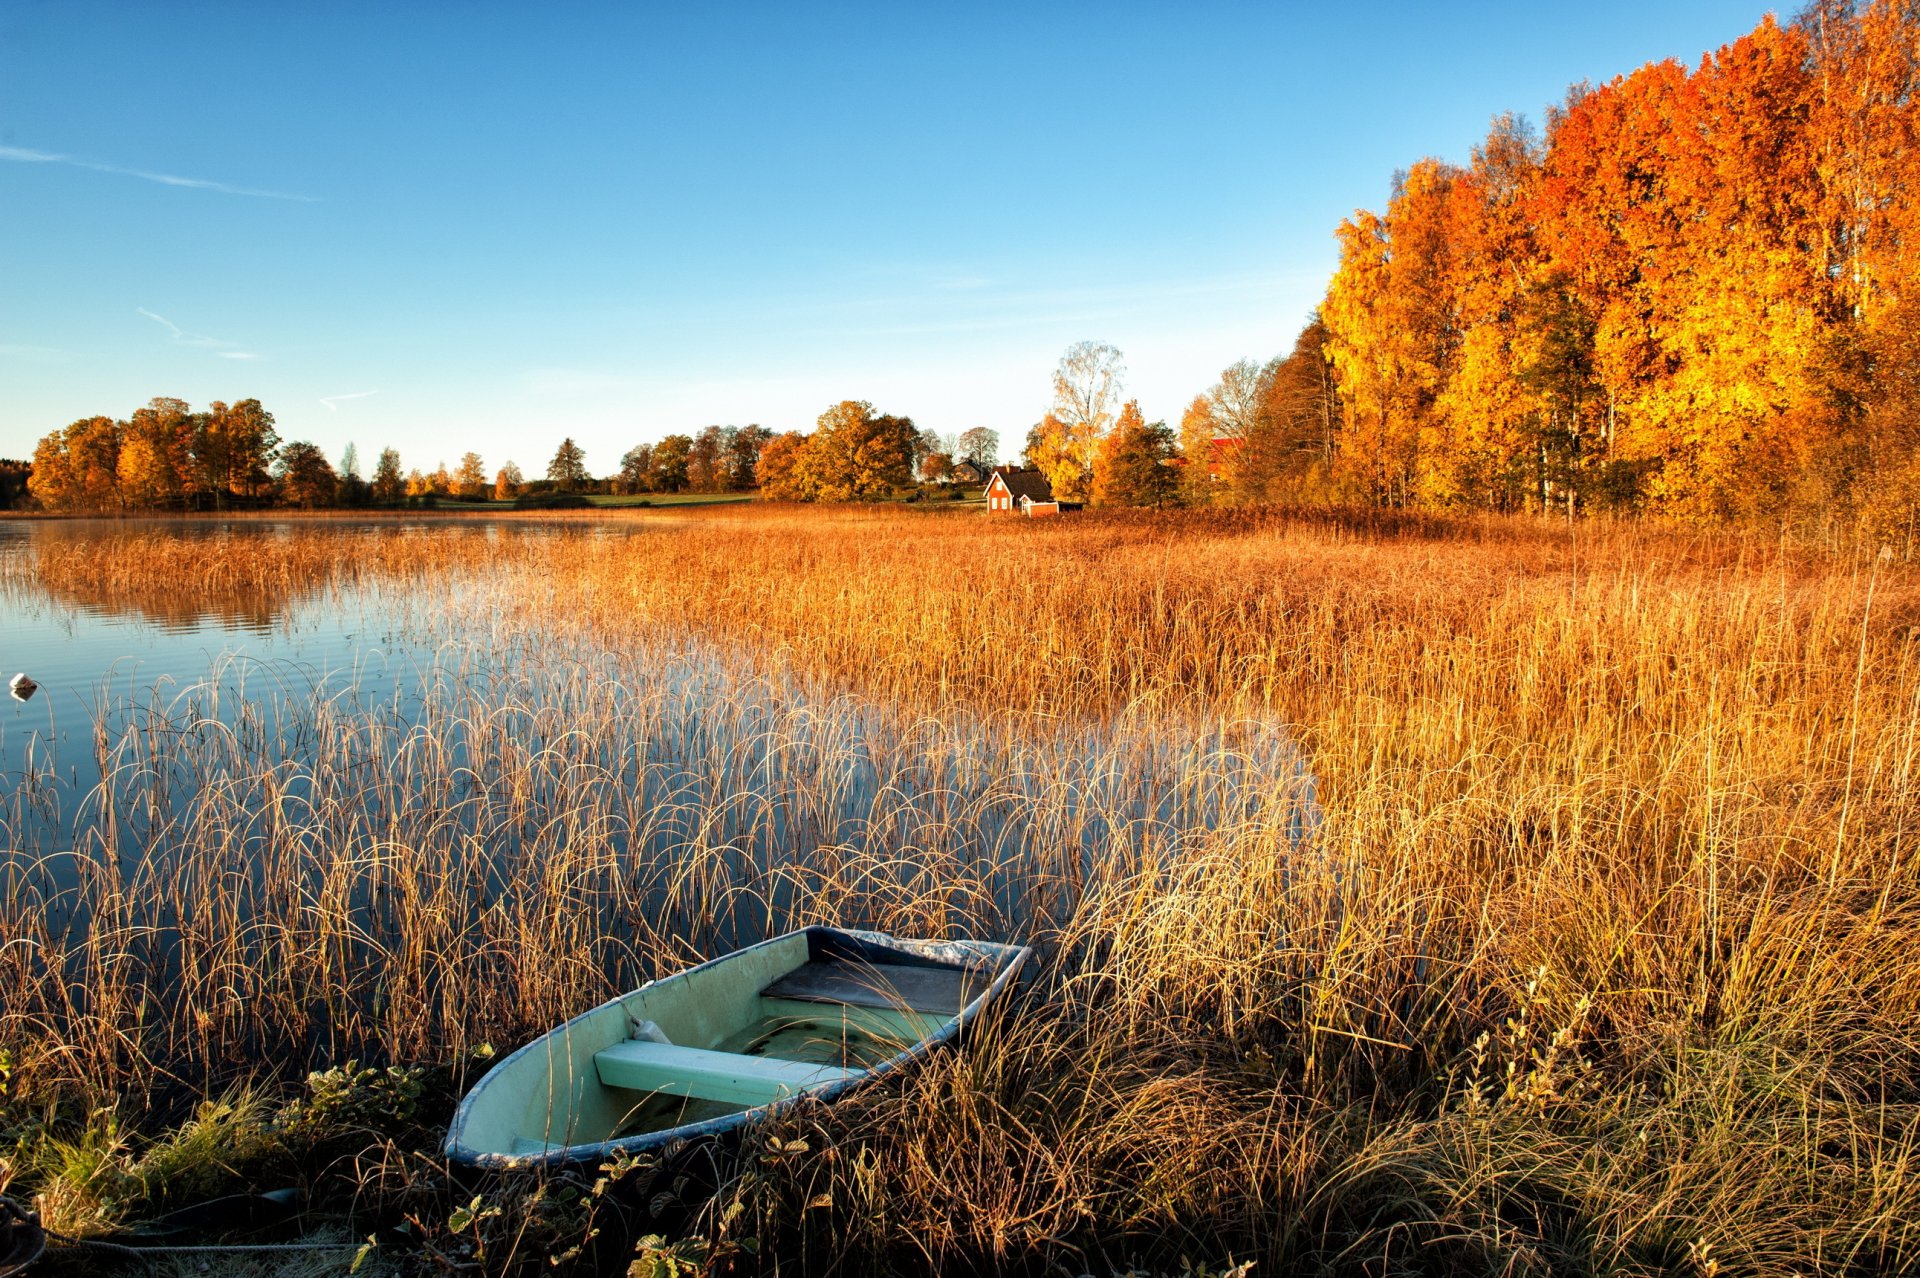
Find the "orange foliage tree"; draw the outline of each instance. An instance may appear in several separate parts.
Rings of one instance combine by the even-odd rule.
[[[1920,7],[1907,0],[1820,0],[1790,25],[1768,19],[1691,68],[1668,60],[1594,88],[1578,86],[1550,116],[1544,140],[1513,117],[1500,117],[1465,169],[1425,159],[1397,179],[1384,213],[1360,211],[1339,227],[1340,262],[1324,304],[1325,356],[1338,392],[1338,426],[1328,442],[1329,474],[1375,503],[1548,509],[1643,508],[1698,521],[1781,515],[1840,502],[1920,505],[1920,386]]]

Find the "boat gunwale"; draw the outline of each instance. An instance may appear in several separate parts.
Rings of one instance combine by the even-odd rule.
[[[890,1075],[957,1036],[1032,961],[1032,947],[1005,942],[924,940],[822,925],[810,925],[776,935],[647,982],[576,1015],[525,1044],[494,1064],[461,1100],[450,1123],[443,1151],[451,1161],[485,1171],[531,1171],[573,1166],[619,1155],[644,1153],[678,1141],[688,1142],[723,1135],[747,1124],[811,1101],[830,1103],[871,1082]],[[941,1026],[855,1077],[701,1121],[603,1141],[553,1147],[538,1153],[515,1154],[471,1148],[461,1139],[470,1114],[492,1080],[514,1061],[604,1010],[664,981],[686,977],[803,934],[807,938],[810,958],[849,939],[861,948],[872,947],[938,967],[967,967],[966,954],[990,961],[994,975],[985,987]]]

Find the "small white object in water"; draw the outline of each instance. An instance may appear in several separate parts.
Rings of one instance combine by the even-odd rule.
[[[37,683],[23,673],[17,673],[9,683],[9,690],[15,699],[24,702],[31,698],[38,688]]]

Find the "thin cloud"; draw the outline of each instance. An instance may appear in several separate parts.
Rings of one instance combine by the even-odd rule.
[[[309,203],[318,202],[318,197],[237,186],[226,183],[101,163],[67,155],[9,146],[0,146],[0,160],[22,163],[60,165],[95,172],[132,177],[167,186],[207,190],[229,195]]]
[[[223,359],[250,360],[260,358],[257,353],[236,349],[234,343],[211,337],[187,332],[165,317],[144,308],[136,308],[137,313],[162,325],[170,331],[174,344],[209,350]]]
[[[379,389],[341,394],[320,398],[318,402],[334,412],[338,411],[338,403],[345,401],[365,398],[379,394]]]

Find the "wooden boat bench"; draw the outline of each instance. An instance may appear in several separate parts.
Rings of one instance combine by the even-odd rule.
[[[752,1106],[766,1105],[783,1097],[863,1076],[864,1070],[680,1046],[643,1039],[631,1039],[595,1054],[594,1059],[600,1081],[604,1086]]]

